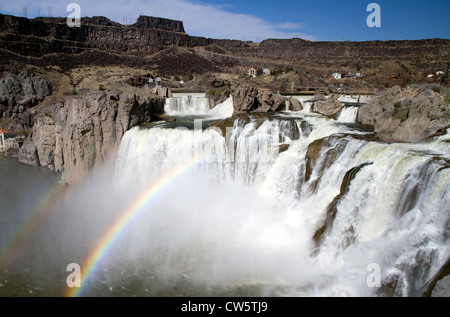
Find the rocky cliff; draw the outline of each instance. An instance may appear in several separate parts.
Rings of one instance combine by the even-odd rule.
[[[123,26],[104,17],[82,18],[81,27],[69,27],[65,18],[43,18],[29,19],[0,14],[0,48],[13,52],[20,55],[38,57],[53,53],[77,54],[87,50],[94,49],[125,52],[154,53],[171,46],[184,47],[191,47],[212,44],[213,40],[190,36],[185,33],[182,22],[159,18],[141,16],[135,24]]]
[[[357,67],[364,69],[370,68],[374,69],[379,67],[383,62],[390,61],[394,61],[403,62],[418,69],[433,68],[440,68],[445,69],[450,62],[450,40],[446,39],[438,39],[383,41],[364,41],[360,42],[344,41],[309,41],[295,38],[293,39],[270,39],[262,41],[259,45],[245,48],[231,48],[232,52],[241,56],[263,56],[278,60],[296,62],[303,65],[333,69],[337,71],[343,68],[352,68],[354,71]]]
[[[19,153],[19,160],[27,164],[46,166],[51,169],[63,173],[63,180],[69,183],[77,182],[106,160],[111,154],[115,152],[124,133],[133,126],[151,121],[155,116],[164,112],[164,98],[154,95],[146,96],[108,91],[104,92],[99,91],[75,96],[67,96],[60,102],[35,114],[31,134],[26,140]]]
[[[9,74],[0,80],[0,118],[14,118],[24,112],[28,109],[36,105],[53,92],[53,85],[46,79],[31,72],[25,72],[16,76],[12,74]]]
[[[317,42],[298,39],[270,39],[257,43],[235,40],[213,39],[191,36],[185,33],[182,22],[160,18],[141,16],[134,25],[122,25],[103,17],[82,18],[80,28],[68,28],[65,18],[43,18],[29,19],[0,14],[0,51],[0,63],[7,63],[14,59],[19,63],[28,63],[41,66],[54,65],[72,67],[82,64],[122,64],[133,66],[140,65],[158,65],[161,61],[148,55],[164,51],[169,48],[177,48],[196,49],[190,57],[181,60],[185,63],[195,55],[196,67],[188,68],[196,73],[220,70],[224,65],[232,67],[237,65],[267,67],[282,67],[283,63],[289,62],[298,67],[311,67],[317,69],[338,70],[362,68],[377,69],[383,62],[392,61],[400,62],[416,69],[447,69],[450,62],[450,40],[442,39],[433,39],[405,41],[377,41],[355,42],[346,41],[332,42]],[[174,65],[178,74],[184,69]],[[58,54],[58,57],[45,58],[51,54]],[[210,64],[207,68],[201,65],[205,63]],[[66,55],[75,55],[68,60]],[[255,62],[255,58],[263,62]]]

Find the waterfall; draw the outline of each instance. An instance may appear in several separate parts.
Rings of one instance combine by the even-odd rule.
[[[190,278],[198,282],[203,273],[210,272],[208,285],[217,283],[234,287],[237,280],[246,285],[260,284],[265,294],[290,295],[372,296],[377,295],[416,296],[449,258],[448,230],[450,195],[450,176],[448,135],[420,144],[385,144],[373,141],[366,137],[365,132],[358,132],[320,116],[292,117],[279,115],[275,118],[240,117],[224,130],[217,128],[191,130],[155,127],[150,129],[134,128],[126,133],[121,143],[116,164],[116,175],[122,181],[138,178],[144,183],[153,178],[151,174],[170,169],[180,161],[191,160],[198,149],[197,157],[208,158],[197,162],[189,175],[193,179],[203,179],[202,183],[187,187],[181,197],[196,197],[204,212],[191,206],[191,199],[171,203],[172,208],[186,210],[183,230],[187,230],[179,244],[184,253],[199,255],[203,262],[197,267],[190,266]],[[374,265],[379,266],[380,284],[374,288],[368,284],[368,269]],[[243,254],[252,254],[254,261],[247,261],[245,269],[241,264]],[[199,245],[215,245],[220,244],[220,249],[203,250]],[[200,227],[187,227],[193,216]],[[178,228],[178,224],[170,223],[166,230]],[[346,110],[354,116],[356,111],[352,107]],[[176,254],[165,254],[169,259]],[[210,210],[212,201],[217,202]]]
[[[223,102],[219,104],[218,104],[213,108],[208,111],[207,116],[213,118],[227,118],[232,116],[234,111],[233,102],[233,100],[231,96],[228,98]]]
[[[77,186],[62,188],[45,204],[36,224],[0,262],[1,293],[16,295],[60,295],[61,285],[70,273],[64,270],[70,262],[82,264],[100,253],[83,288],[83,296],[412,296],[422,296],[450,257],[449,228],[450,218],[450,129],[443,135],[416,144],[400,143],[387,144],[375,139],[373,133],[304,111],[269,114],[237,114],[230,117],[232,102],[228,99],[216,109],[217,120],[211,115],[176,117],[173,122],[158,121],[128,130],[122,138],[112,165],[99,168],[93,176]],[[9,222],[22,224],[23,214],[1,214]],[[27,172],[23,178],[27,183],[29,176]]]
[[[166,100],[164,109],[166,114],[171,115],[203,115],[207,114],[210,109],[209,103],[209,99],[204,96],[193,95],[186,95],[177,97],[167,98]]]
[[[280,147],[298,138],[301,132],[297,124],[291,120],[252,120],[248,122],[244,120],[236,120],[230,128],[223,134],[219,128],[208,128],[202,131],[200,120],[193,125],[199,129],[190,130],[184,127],[172,129],[159,128],[145,129],[136,127],[127,132],[121,142],[116,165],[116,172],[120,181],[124,181],[136,174],[140,176],[143,183],[149,175],[155,172],[172,168],[177,164],[192,161],[194,157],[201,158],[196,167],[212,174],[216,174],[219,179],[232,179],[239,183],[254,184],[255,180],[262,178],[278,156]]]
[[[349,123],[356,123],[359,107],[355,106],[344,106],[339,113],[337,120],[338,122]]]
[[[167,115],[176,116],[190,116],[194,115],[199,116],[205,116],[216,119],[232,117],[234,109],[233,106],[233,101],[231,96],[221,103],[216,105],[214,108],[210,109],[210,105],[209,100],[204,94],[198,94],[196,95],[183,95],[170,98],[166,99],[164,110]]]
[[[302,103],[303,107],[303,111],[305,112],[309,112],[310,114],[311,110],[312,102],[308,101],[304,101],[306,102]]]

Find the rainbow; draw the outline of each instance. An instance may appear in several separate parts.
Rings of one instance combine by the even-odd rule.
[[[190,161],[179,164],[152,183],[125,209],[104,234],[96,245],[91,251],[85,261],[81,273],[81,287],[76,287],[68,288],[66,295],[68,297],[77,297],[82,295],[87,283],[95,271],[97,266],[108,253],[128,224],[132,222],[139,214],[153,197],[154,197],[174,179],[195,165],[203,161],[205,154],[199,157]]]

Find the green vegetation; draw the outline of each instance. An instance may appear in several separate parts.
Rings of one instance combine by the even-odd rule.
[[[400,122],[404,122],[408,119],[406,115],[402,112],[399,113],[394,116],[394,118],[400,120]]]
[[[218,90],[212,88],[208,90],[207,95],[212,96],[217,99],[218,98],[220,97],[221,93],[221,92],[222,91]]]

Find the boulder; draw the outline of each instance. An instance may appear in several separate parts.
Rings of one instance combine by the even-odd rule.
[[[285,103],[286,99],[282,96],[277,94],[272,93],[271,91],[263,88],[259,88],[249,85],[241,85],[231,91],[233,101],[234,109],[235,113],[246,112],[270,112],[277,111],[285,109]]]
[[[317,101],[313,104],[312,109],[313,112],[328,116],[335,118],[336,118],[339,112],[344,106],[338,99],[338,95],[334,94],[332,94],[329,98],[323,101]]]
[[[303,107],[300,101],[296,98],[291,98],[287,101],[288,107],[287,105],[287,110],[294,111],[299,111],[303,110]]]

